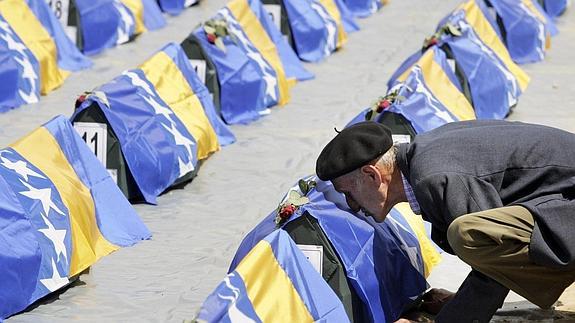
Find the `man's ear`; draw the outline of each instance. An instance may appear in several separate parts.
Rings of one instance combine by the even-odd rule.
[[[377,167],[373,165],[368,164],[363,166],[360,169],[362,174],[372,181],[373,181],[375,185],[379,186],[382,180],[382,175]]]

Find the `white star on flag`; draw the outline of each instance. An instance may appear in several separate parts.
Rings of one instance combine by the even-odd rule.
[[[29,80],[30,84],[30,93],[26,93],[20,89],[18,90],[19,94],[23,100],[27,103],[34,103],[39,101],[37,96],[35,92],[36,92],[36,84],[35,80],[39,78],[31,63],[26,57],[22,58],[16,56],[14,59],[21,65],[23,69],[22,78]]]
[[[48,218],[43,214],[41,214],[45,224],[49,227],[44,229],[37,230],[42,233],[53,243],[55,251],[58,256],[58,262],[60,259],[61,254],[67,262],[67,251],[64,240],[65,241],[67,230],[56,230]]]
[[[180,157],[178,157],[179,171],[180,176],[182,176],[194,170],[195,168],[192,161],[191,156],[189,158],[189,162],[185,163],[183,161]]]
[[[277,80],[274,76],[267,74],[263,76],[263,78],[266,83],[266,95],[268,95],[274,99],[275,100],[277,100],[277,95],[276,90]]]
[[[173,121],[170,116],[173,114],[173,111],[167,107],[159,103],[154,99],[150,97],[146,96],[142,96],[147,103],[151,105],[157,115],[163,115],[171,122],[169,123],[173,123]]]
[[[148,94],[153,95],[154,93],[147,82],[144,81],[137,73],[130,71],[126,71],[122,73],[122,74],[130,78],[132,85],[139,87],[140,87],[145,90]]]
[[[25,181],[28,181],[28,175],[41,178],[46,178],[40,174],[37,173],[31,169],[27,167],[27,163],[21,160],[19,160],[15,162],[13,162],[7,159],[0,155],[1,165],[8,169],[15,171],[17,173],[25,179]]]
[[[19,53],[24,56],[25,55],[25,51],[27,48],[23,43],[19,42],[18,42],[9,34],[1,35],[1,37],[7,42],[7,47],[11,50],[17,51]]]
[[[64,277],[60,276],[55,264],[54,259],[51,259],[52,268],[53,272],[51,278],[44,279],[40,279],[40,281],[46,288],[52,292],[66,285],[69,281],[67,277]]]
[[[161,125],[172,134],[174,138],[176,145],[183,145],[186,150],[187,150],[188,154],[189,157],[193,156],[192,149],[191,151],[191,146],[194,145],[194,142],[185,137],[176,129],[174,124],[171,124],[170,127],[167,126],[163,124]]]
[[[53,202],[51,198],[51,192],[52,192],[51,188],[38,189],[21,180],[19,181],[28,188],[28,191],[23,191],[18,193],[32,199],[39,200],[41,203],[45,214],[49,214],[49,210],[52,209],[63,216],[64,214]]]
[[[326,47],[324,48],[324,52],[327,56],[335,49],[337,44],[336,31],[336,26],[334,21],[324,9],[322,5],[312,1],[311,6],[318,14],[324,21],[328,32]]]
[[[116,43],[121,44],[129,41],[129,36],[130,28],[134,23],[133,19],[125,7],[117,0],[113,2],[121,18],[121,22],[118,26],[117,33],[118,34]]]

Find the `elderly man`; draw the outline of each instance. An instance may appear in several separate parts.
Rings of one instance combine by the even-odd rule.
[[[316,172],[321,180],[331,180],[336,190],[344,194],[350,208],[356,212],[361,211],[381,222],[396,203],[408,201],[413,211],[432,223],[432,238],[443,250],[456,255],[471,266],[472,270],[455,295],[441,310],[436,318],[436,322],[487,322],[502,304],[510,289],[542,308],[549,308],[575,279],[575,135],[558,129],[525,123],[500,121],[469,121],[448,124],[427,133],[418,135],[412,143],[393,145],[391,133],[387,127],[374,122],[362,122],[344,129],[323,149],[317,161]]]

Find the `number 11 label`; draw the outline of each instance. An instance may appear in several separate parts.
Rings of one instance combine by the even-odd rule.
[[[74,127],[79,134],[86,143],[90,149],[96,156],[101,163],[106,167],[107,140],[107,124],[84,122],[74,122]]]

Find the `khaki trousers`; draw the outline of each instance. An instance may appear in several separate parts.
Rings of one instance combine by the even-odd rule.
[[[469,214],[459,217],[449,226],[447,236],[451,247],[460,258],[474,269],[495,280],[501,284],[542,308],[548,308],[558,299],[566,288],[573,283],[575,276],[575,270],[567,271],[546,267],[533,263],[529,257],[529,244],[534,225],[534,218],[528,210],[521,206],[508,206]]]

